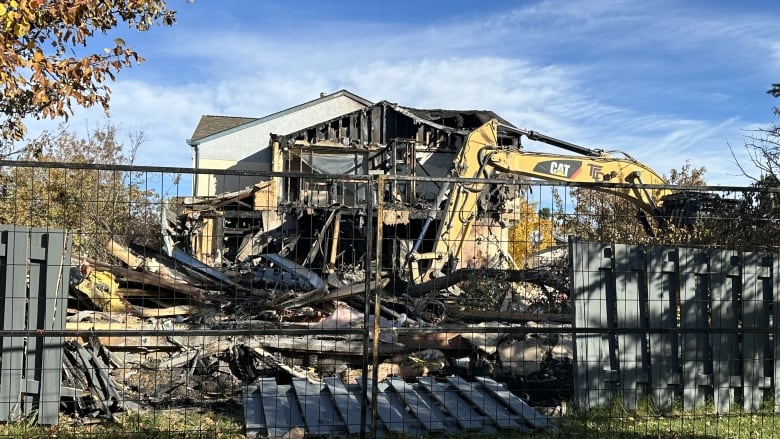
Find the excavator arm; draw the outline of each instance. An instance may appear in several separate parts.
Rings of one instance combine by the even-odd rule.
[[[497,179],[502,173],[562,182],[583,183],[626,183],[630,185],[593,185],[593,189],[617,195],[631,201],[640,211],[654,218],[663,226],[663,220],[659,209],[662,199],[671,191],[646,186],[665,184],[663,178],[650,168],[627,156],[622,158],[614,157],[599,150],[588,149],[530,131],[525,131],[503,125],[494,119],[471,132],[455,160],[450,176],[459,179],[443,186],[436,201],[436,207],[445,203],[432,251],[425,253],[418,253],[429,225],[437,218],[437,209],[432,209],[409,256],[411,274],[414,282],[418,283],[440,275],[441,271],[448,262],[456,265],[477,213],[477,202],[486,186],[484,182],[471,182],[467,179]],[[502,146],[498,136],[502,129],[510,132],[575,152],[581,155],[554,154],[526,152],[511,146]],[[430,260],[427,270],[421,274],[418,264],[422,260]]]

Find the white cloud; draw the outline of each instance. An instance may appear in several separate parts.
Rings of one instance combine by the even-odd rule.
[[[778,26],[768,17],[752,14],[747,22],[744,14],[722,14],[686,8],[683,3],[668,1],[660,5],[616,0],[564,1],[536,1],[495,15],[450,17],[418,25],[349,22],[347,17],[302,26],[295,23],[273,26],[214,27],[209,23],[181,24],[170,32],[155,34],[154,45],[147,43],[149,62],[122,73],[113,87],[111,120],[126,129],[144,128],[149,142],[140,149],[139,163],[179,166],[190,165],[190,151],[186,143],[202,114],[260,117],[315,98],[321,93],[345,88],[373,101],[385,99],[412,107],[493,110],[518,126],[591,147],[624,150],[662,173],[689,160],[706,165],[712,183],[736,182],[728,144],[741,145],[742,128],[767,117],[748,115],[743,104],[735,103],[743,91],[733,84],[750,81],[761,91],[768,86],[780,63],[780,43],[765,44]],[[100,120],[100,112],[79,110],[73,126],[80,120]],[[196,4],[192,7],[220,7]]]

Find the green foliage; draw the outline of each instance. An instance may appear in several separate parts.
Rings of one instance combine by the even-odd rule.
[[[83,254],[100,258],[106,255],[105,244],[110,237],[146,245],[154,245],[159,239],[159,212],[160,196],[144,186],[141,175],[125,171],[100,169],[88,165],[130,164],[139,143],[135,143],[127,155],[119,140],[116,128],[110,125],[95,129],[86,140],[62,128],[56,133],[46,132],[30,143],[20,156],[21,160],[37,162],[40,166],[15,166],[0,170],[0,183],[3,195],[0,199],[0,223],[40,227],[63,228],[74,233],[74,250]],[[63,165],[59,162],[71,163],[75,166]],[[142,142],[141,134],[134,141]]]
[[[647,244],[653,241],[652,236],[648,234],[642,222],[638,217],[638,208],[630,201],[612,194],[605,193],[587,188],[574,187],[570,193],[575,202],[573,213],[565,215],[565,225],[567,234],[579,236],[586,240],[635,244]],[[704,177],[706,171],[705,167],[693,168],[688,161],[679,169],[672,169],[665,179],[670,185],[681,186],[702,186],[706,184]],[[687,241],[690,237],[690,231],[686,229],[673,229],[662,235],[666,243],[673,242]],[[563,210],[560,205],[556,208],[559,212]],[[660,234],[661,230],[654,230],[655,234]]]
[[[771,87],[766,93],[770,94],[775,97],[780,97],[780,83],[773,83]]]
[[[212,411],[201,411],[194,407],[188,408],[151,411],[147,410],[123,413],[118,414],[117,422],[108,422],[86,425],[76,423],[69,425],[67,419],[62,419],[58,426],[38,426],[25,421],[0,424],[0,437],[41,438],[51,437],[76,439],[86,437],[97,439],[195,438],[245,438],[241,413],[219,413]]]

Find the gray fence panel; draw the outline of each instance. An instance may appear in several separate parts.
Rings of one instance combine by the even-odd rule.
[[[612,249],[608,244],[572,242],[570,248],[572,290],[571,294],[574,312],[574,327],[583,329],[596,328],[612,328],[612,316],[608,314],[607,286],[611,283],[610,274],[612,267]],[[602,407],[611,400],[616,390],[617,378],[617,365],[612,364],[612,353],[615,347],[613,334],[606,331],[602,333],[579,333],[575,330],[574,340],[575,358],[582,359],[575,364],[575,392],[578,403],[582,408]]]
[[[699,409],[712,400],[718,413],[726,413],[734,409],[733,402],[741,398],[745,412],[754,412],[760,409],[768,396],[774,396],[775,412],[780,411],[780,336],[780,319],[776,315],[780,307],[780,257],[774,254],[702,249],[650,247],[646,250],[636,246],[614,245],[614,254],[609,245],[580,242],[574,239],[570,242],[572,293],[575,328],[575,398],[581,408],[604,407],[619,390],[625,408],[634,409],[642,394],[651,394],[657,408],[668,410],[677,396],[682,396],[683,409]],[[612,380],[616,373],[620,377],[619,384]],[[577,329],[589,329],[580,333]]]
[[[768,368],[773,375],[772,389],[772,393],[774,397],[774,413],[780,412],[780,361],[776,361],[780,358],[780,341],[777,334],[780,334],[780,318],[777,317],[780,310],[780,257],[774,257],[770,263],[771,267],[772,278],[767,287],[772,289],[772,297],[770,301],[774,314],[772,321],[773,336],[773,344],[769,346],[773,351],[773,364]]]
[[[2,302],[3,330],[63,330],[65,325],[70,258],[70,239],[64,231],[13,226],[0,226],[0,274],[4,288]],[[8,336],[2,338],[2,363],[0,367],[0,422],[16,421],[23,415],[36,414],[38,424],[54,424],[58,423],[61,388],[63,338],[46,335],[31,337]]]
[[[772,256],[764,253],[744,253],[743,258],[742,303],[742,325],[744,329],[742,344],[743,409],[750,412],[760,409],[764,398],[765,391],[771,388],[771,375],[767,368],[767,363],[772,360],[771,341],[769,333],[758,330],[770,328],[770,305],[773,293],[771,266]]]
[[[711,258],[711,271],[710,275],[711,293],[711,313],[712,343],[714,402],[716,410],[721,413],[728,412],[734,397],[734,389],[741,387],[738,334],[735,330],[739,323],[739,316],[737,312],[739,305],[741,270],[741,257],[738,253],[731,251],[713,251]]]
[[[657,325],[664,330],[674,330],[677,326],[677,302],[679,295],[679,254],[678,249],[654,247],[648,251],[648,312],[651,325]],[[667,410],[671,408],[675,394],[681,383],[678,338],[672,331],[664,333],[653,332],[649,334],[649,341],[651,376],[650,386],[656,407],[662,410]]]
[[[63,231],[33,228],[30,231],[30,252],[29,261],[30,277],[28,315],[28,328],[48,330],[64,330],[66,317],[70,258],[70,237]],[[37,408],[37,423],[46,425],[57,424],[59,416],[59,404],[61,393],[62,373],[63,337],[47,336],[29,337],[25,378],[27,382],[33,380],[39,383],[35,392],[28,392],[25,401],[25,411],[28,416]]]
[[[19,228],[12,226],[0,226],[0,241],[3,245],[2,259],[0,263],[0,272],[4,276],[3,319],[3,330],[24,330],[27,322],[25,317],[26,313],[27,292],[26,267],[27,241],[26,228]],[[16,420],[21,416],[21,404],[20,397],[24,363],[24,339],[20,337],[2,337],[2,365],[0,369],[0,422],[6,422]]]
[[[646,296],[645,269],[645,256],[641,247],[624,245],[615,245],[615,267],[616,315],[615,319],[617,328],[636,329],[646,328],[643,301]],[[644,335],[639,332],[619,334],[617,340],[619,357],[620,387],[624,405],[630,409],[636,409],[638,400],[645,391],[645,387],[648,381],[648,374],[645,368],[646,361],[645,356],[646,344]]]
[[[702,407],[711,392],[711,352],[708,334],[708,320],[709,258],[706,252],[696,249],[680,248],[680,325],[684,330],[681,335],[681,361],[682,367],[683,405],[684,409],[696,409]]]

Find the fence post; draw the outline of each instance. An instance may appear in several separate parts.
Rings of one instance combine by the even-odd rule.
[[[647,295],[645,255],[643,249],[639,247],[620,244],[616,244],[614,260],[615,270],[616,314],[615,319],[616,327],[622,329],[635,329],[646,328],[646,317],[644,305]],[[644,334],[639,332],[623,333],[617,337],[618,353],[618,362],[620,373],[620,388],[624,405],[629,409],[636,409],[639,398],[645,392],[648,381],[648,374],[646,368],[647,360],[645,356],[647,345]]]
[[[712,391],[712,358],[709,340],[708,306],[709,274],[709,257],[705,251],[688,248],[680,248],[680,289],[681,337],[682,351],[681,356],[682,370],[683,404],[685,409],[694,409],[701,408]]]
[[[649,334],[649,341],[651,376],[650,386],[653,392],[655,406],[661,410],[670,410],[677,390],[681,382],[679,356],[678,358],[679,345],[676,333],[679,290],[679,250],[671,248],[651,247],[648,253],[648,308],[649,320],[652,326],[656,326],[665,332],[654,332]]]
[[[617,365],[612,363],[615,346],[615,339],[612,324],[614,316],[612,310],[614,303],[609,301],[607,290],[612,278],[612,249],[609,244],[597,243],[584,243],[577,240],[570,240],[571,293],[574,315],[575,392],[577,404],[582,408],[595,408],[602,407],[609,403],[616,389],[617,377]],[[602,329],[602,332],[579,332],[578,329]]]
[[[384,174],[380,174],[376,183],[376,189],[371,191],[377,194],[376,205],[375,258],[376,269],[373,276],[376,283],[376,290],[373,295],[374,305],[374,310],[373,347],[371,360],[372,368],[372,380],[370,404],[371,411],[370,428],[371,432],[377,432],[377,419],[378,377],[380,324],[380,308],[381,302],[380,293],[382,281],[381,276],[382,260],[383,218],[384,214],[383,207],[383,191],[385,183]],[[370,304],[371,290],[367,288],[366,299],[366,304]],[[374,184],[373,179],[369,178],[369,187]],[[367,281],[371,281],[371,276],[367,274]],[[363,423],[361,428],[365,429],[365,423]]]

